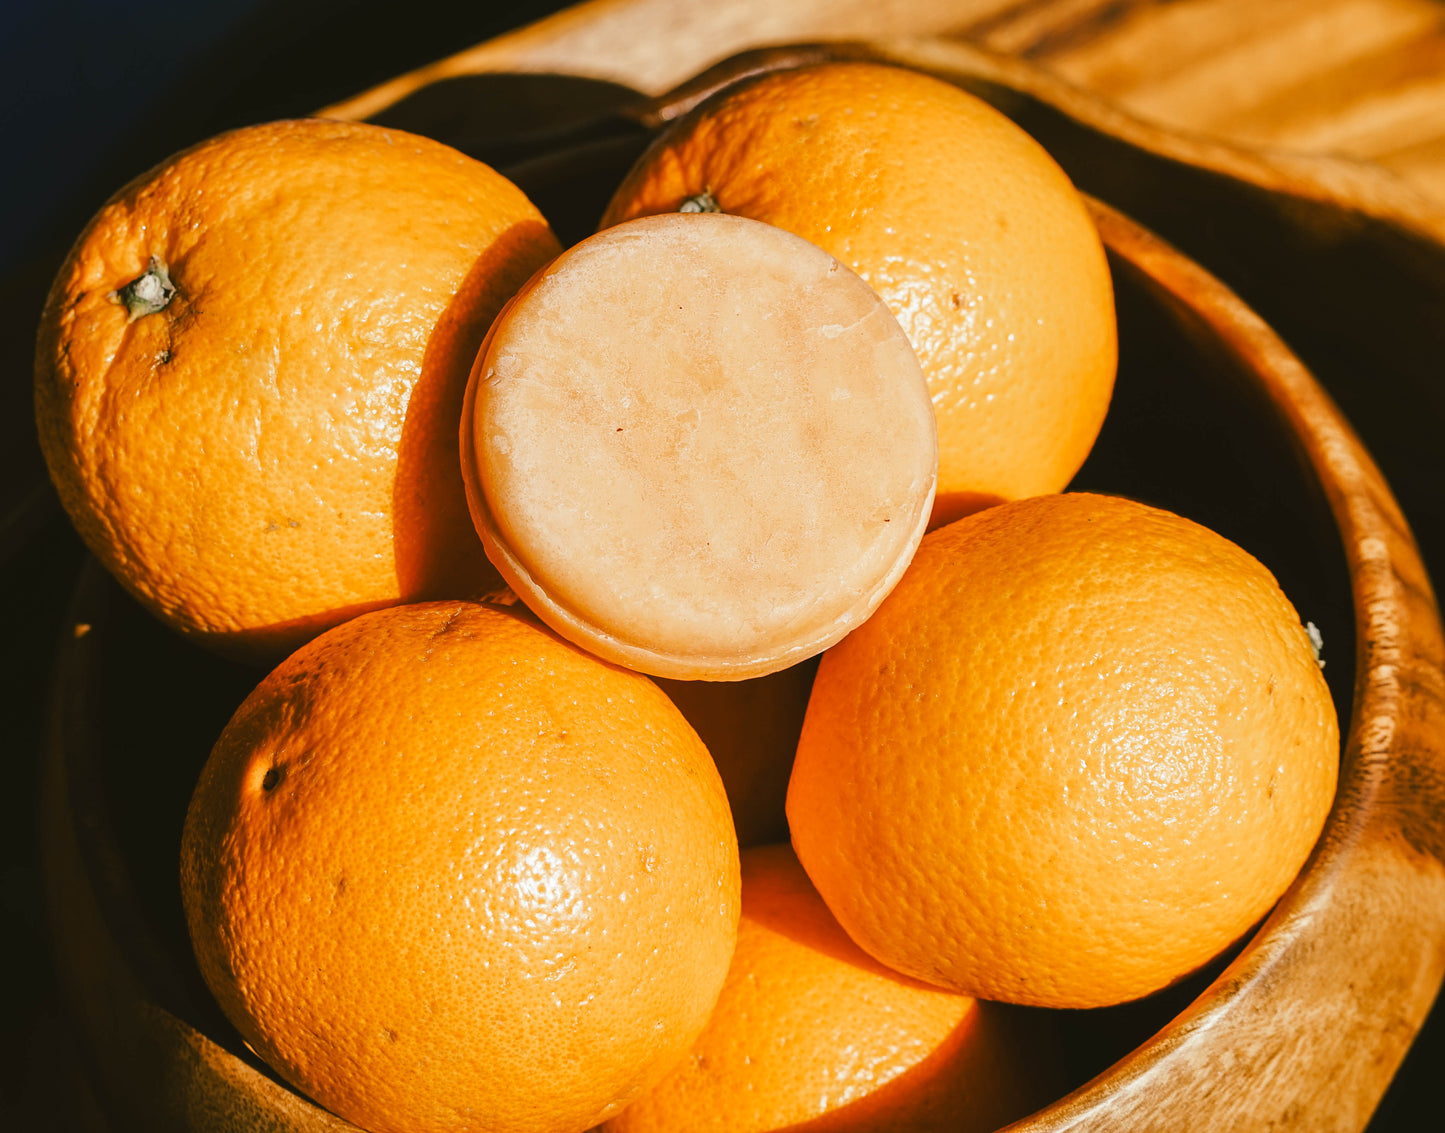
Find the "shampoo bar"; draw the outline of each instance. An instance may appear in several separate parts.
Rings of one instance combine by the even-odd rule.
[[[872,612],[904,571],[925,529],[935,489],[937,460],[933,412],[919,364],[902,329],[868,284],[818,247],[779,228],[727,214],[679,213],[635,220],[600,232],[568,250],[529,282],[495,322],[472,373],[462,423],[462,461],[471,512],[489,557],[520,597],[558,633],[603,658],[654,675],[687,679],[738,680],[785,668],[832,645]]]

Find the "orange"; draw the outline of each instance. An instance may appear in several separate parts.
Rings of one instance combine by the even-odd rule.
[[[1284,892],[1310,853],[1332,802],[1338,762],[1338,722],[1306,629],[1266,568],[1237,545],[1184,518],[1123,499],[1079,494],[1030,499],[990,509],[929,534],[901,583],[868,622],[824,656],[815,682],[786,801],[793,843],[809,875],[850,936],[872,955],[904,973],[980,997],[1053,1007],[1090,1007],[1141,997],[1197,969],[1249,929]]]
[[[42,315],[36,359],[36,412],[43,449],[60,498],[92,552],[151,610],[188,636],[232,654],[274,660],[317,632],[357,612],[423,596],[460,597],[498,583],[470,524],[457,462],[457,430],[464,385],[479,344],[499,306],[531,273],[560,249],[542,217],[516,187],[489,168],[438,142],[368,125],[303,119],[228,132],[175,156],[119,191],[91,221],[61,268]]]
[[[714,1014],[688,1056],[665,1079],[604,1127],[609,1133],[671,1133],[682,1130],[752,1133],[789,1129],[940,1131],[991,1131],[1037,1107],[1049,1067],[998,1008],[903,977],[872,960],[852,943],[834,920],[785,844],[750,849],[742,854],[742,915],[734,957]]]
[[[787,840],[785,805],[787,784],[817,665],[816,658],[771,674],[736,682],[693,681],[654,678],[703,739],[717,767],[728,796],[740,847]]]
[[[905,69],[865,63],[838,63],[779,72],[722,92],[687,114],[658,138],[617,191],[601,224],[687,207],[712,207],[783,227],[823,247],[869,282],[887,304],[911,340],[927,378],[938,425],[939,480],[932,518],[935,525],[991,503],[1061,490],[1086,457],[1100,428],[1111,395],[1117,352],[1111,280],[1099,236],[1077,192],[1049,154],[1000,112],[948,83]]]
[[[699,1033],[722,985],[734,943],[739,907],[738,853],[722,785],[701,741],[654,683],[575,649],[523,614],[481,603],[447,602],[397,607],[360,616],[311,642],[270,674],[236,712],[204,768],[187,814],[182,849],[181,889],[199,967],[225,1013],[255,1050],[287,1080],[329,1109],[375,1133],[476,1130],[579,1131],[611,1115],[676,1062]]]

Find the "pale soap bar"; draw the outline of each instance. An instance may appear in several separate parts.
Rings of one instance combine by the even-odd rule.
[[[653,216],[610,228],[571,248],[528,283],[493,326],[472,376],[463,423],[463,462],[472,514],[489,556],[519,596],[557,632],[606,659],[658,676],[737,680],[780,669],[823,650],[868,616],[900,576],[923,534],[935,490],[937,461],[933,412],[918,361],[900,326],[867,283],[815,245],[773,226],[735,216],[702,213]]]

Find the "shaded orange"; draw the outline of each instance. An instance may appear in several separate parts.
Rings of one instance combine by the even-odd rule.
[[[958,1133],[996,1129],[1041,1104],[1054,1077],[1047,1051],[1026,1047],[1022,1034],[998,1008],[903,977],[872,960],[847,937],[816,893],[787,844],[751,848],[742,854],[742,914],[732,966],[712,1017],[689,1054],[664,1080],[603,1127],[611,1133],[662,1133],[680,1129],[740,1133],[776,1131],[948,1130]]]
[[[456,443],[461,400],[473,356],[495,312],[527,276],[560,249],[541,216],[518,189],[486,166],[432,140],[363,124],[307,120],[272,123],[225,133],[173,157],[117,192],[92,220],[56,277],[42,318],[36,356],[36,411],[42,446],[61,499],[92,552],[151,610],[189,636],[235,655],[273,658],[355,612],[423,596],[459,596],[497,584],[466,513]],[[176,293],[163,308],[133,318],[117,297],[154,262],[167,271]]]
[[[1267,912],[1303,866],[1330,809],[1337,773],[1339,726],[1308,635],[1270,573],[1244,550],[1187,519],[1125,499],[1071,493],[1001,505],[929,534],[903,580],[870,620],[824,656],[815,683],[789,787],[787,810],[794,847],[832,912],[864,950],[902,972],[980,997],[1042,1006],[1089,1007],[1135,999],[1186,975],[1226,948]]]
[[[694,681],[654,678],[699,734],[712,756],[727,791],[740,847],[787,840],[785,805],[788,780],[817,665],[816,658],[774,673],[737,682]]]
[[[737,848],[721,782],[694,731],[652,682],[570,647],[524,613],[470,602],[401,606],[363,615],[313,640],[271,673],[237,711],[206,764],[186,816],[180,886],[197,960],[221,1007],[253,1048],[287,1080],[329,1109],[372,1131],[579,1131],[612,1114],[676,1062],[701,1029],[723,981],[735,939],[739,896]]]
[[[720,210],[778,225],[823,247],[869,282],[899,321],[919,356],[932,396],[938,426],[939,480],[933,515],[934,526],[994,502],[1061,490],[1083,462],[1100,428],[1111,394],[1117,354],[1111,281],[1101,242],[1077,192],[1044,149],[994,108],[952,85],[917,72],[869,63],[836,63],[772,73],[708,99],[660,135],[617,191],[601,223],[605,227],[638,216],[678,210],[687,199],[709,193]]]

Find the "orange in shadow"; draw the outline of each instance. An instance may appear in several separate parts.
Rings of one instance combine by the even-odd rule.
[[[935,499],[928,527],[930,531],[982,510],[1007,502],[1003,497],[990,493],[964,491],[938,494]]]
[[[339,607],[303,617],[235,631],[215,631],[195,638],[219,654],[229,659],[269,670],[305,643],[329,629],[362,614],[393,605],[391,601],[382,600]]]
[[[925,1058],[869,1094],[808,1121],[785,1127],[776,1133],[859,1133],[874,1130],[948,1131],[952,1133],[990,1133],[1041,1108],[1061,1093],[1055,1057],[1047,1041],[1034,1048],[1025,1029],[1006,1006],[979,1001],[938,1047]]]
[[[500,577],[487,559],[469,516],[460,468],[459,431],[462,403],[470,371],[488,328],[507,300],[560,249],[543,220],[530,220],[511,225],[478,256],[449,305],[440,317],[424,351],[420,375],[412,391],[402,429],[393,494],[394,557],[399,590],[404,601],[471,596],[503,585]]]
[[[995,1130],[1038,1109],[1065,1091],[1057,1040],[1038,1014],[988,1002],[960,999],[965,1008],[959,1021],[927,1056],[867,1094],[809,1120],[784,1127],[789,1133],[860,1133],[867,1130],[896,1129],[974,1133]],[[908,987],[939,989],[893,971],[860,949],[839,925],[799,866],[784,871],[767,865],[792,854],[781,845],[756,849],[743,856],[743,918],[814,953]],[[870,1038],[862,1032],[856,1037],[860,1047],[867,1050]]]
[[[814,657],[776,673],[735,682],[696,681],[653,678],[687,719],[707,747],[723,781],[732,812],[740,848],[788,839],[785,805],[788,782],[819,657]]]

